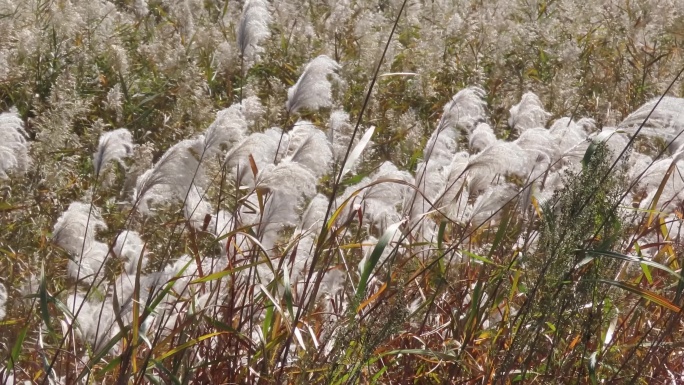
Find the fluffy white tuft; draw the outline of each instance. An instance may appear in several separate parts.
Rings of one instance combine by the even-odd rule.
[[[96,281],[97,276],[103,273],[103,265],[109,255],[109,248],[107,244],[98,241],[94,241],[85,249],[82,255],[69,260],[67,267],[68,276],[80,282],[91,284]]]
[[[116,161],[121,163],[123,159],[130,156],[133,151],[132,135],[128,129],[121,128],[108,132],[104,133],[100,136],[97,150],[93,155],[93,160],[95,175],[99,176],[104,167],[111,161]]]
[[[139,259],[143,258],[141,267],[144,269],[147,263],[147,259],[143,253],[145,244],[138,233],[134,231],[123,231],[117,236],[115,245],[113,250],[117,257],[125,260],[124,266],[126,273],[132,275],[136,273]]]
[[[53,230],[52,241],[67,251],[73,256],[79,256],[83,250],[89,250],[94,240],[96,230],[107,228],[98,208],[90,204],[79,202],[72,202],[68,208],[58,219],[54,226]]]
[[[220,153],[222,145],[231,148],[244,139],[247,131],[247,123],[242,111],[242,106],[239,104],[235,104],[218,112],[215,120],[206,130],[204,136],[204,145],[205,157],[211,156]]]
[[[340,67],[337,62],[325,55],[321,55],[309,62],[295,85],[288,89],[288,99],[286,103],[286,110],[290,113],[294,113],[303,108],[310,110],[316,110],[322,107],[328,107],[332,106],[332,86],[327,76],[333,75]]]
[[[289,161],[284,161],[276,165],[269,165],[260,171],[257,180],[257,188],[265,188],[274,191],[279,191],[290,194],[299,201],[303,199],[312,199],[316,194],[316,179],[308,170],[298,163]]]
[[[341,110],[336,110],[331,113],[328,129],[328,139],[332,146],[333,156],[335,162],[341,162],[345,156],[350,143],[354,128],[349,121],[349,114]],[[354,141],[357,142],[358,138]]]
[[[31,162],[28,152],[28,144],[26,140],[27,135],[23,126],[23,122],[14,109],[9,112],[0,114],[0,179],[7,179],[9,173],[22,174],[26,171]]]
[[[189,190],[185,201],[184,212],[185,219],[188,221],[191,226],[197,230],[201,230],[204,224],[205,218],[210,217],[214,211],[210,203],[204,198],[204,190],[193,184]]]
[[[650,100],[629,115],[616,127],[625,131],[630,134],[634,134],[643,123],[640,133],[642,135],[660,137],[669,141],[684,131],[684,99],[674,97],[666,96],[658,103],[658,98]],[[680,143],[684,140],[684,133],[677,138]]]
[[[477,125],[477,126],[469,136],[469,147],[471,151],[478,152],[495,143],[497,139],[491,126],[485,123],[481,123]]]
[[[134,201],[137,205],[137,210],[144,214],[150,214],[149,203],[166,202],[176,199],[182,202],[194,182],[199,184],[203,177],[199,160],[196,154],[203,144],[196,140],[184,140],[169,148],[161,158],[153,167],[138,177],[134,194]]]
[[[0,283],[0,321],[2,321],[6,316],[6,310],[8,299],[8,293],[7,289],[4,284]]]
[[[541,102],[538,96],[531,92],[527,92],[522,97],[519,103],[510,108],[509,126],[522,132],[527,129],[545,127],[547,121],[551,114],[545,111]]]
[[[485,91],[478,87],[468,87],[458,92],[444,107],[444,112],[438,127],[437,131],[442,131],[447,127],[453,129],[462,129],[470,133],[477,125],[485,120],[486,112],[486,102],[484,101]]]
[[[596,125],[592,119],[581,119],[576,122],[567,117],[563,117],[554,122],[549,131],[554,138],[560,152],[560,157],[564,164],[577,161],[583,157],[589,144],[587,140],[587,132],[592,131]]]
[[[329,204],[329,200],[325,195],[318,193],[310,202],[302,217],[300,228],[301,231],[310,231],[316,234],[322,228],[323,224],[322,222]]]
[[[262,133],[253,133],[250,135],[229,151],[225,158],[224,165],[236,173],[241,184],[249,185],[253,185],[253,176],[249,160],[250,155],[253,158],[258,170],[260,170],[274,163],[274,158],[277,162],[284,156],[289,142],[289,136],[285,134],[278,128],[272,128]],[[278,150],[278,156],[275,155]],[[280,146],[277,145],[281,142]]]
[[[329,172],[331,168],[333,155],[329,142],[324,133],[311,123],[307,121],[300,121],[295,124],[293,129],[289,135],[289,144],[287,152],[287,159],[300,164],[306,168],[318,179]]]
[[[268,26],[271,21],[271,13],[268,8],[268,3],[263,0],[247,0],[244,4],[240,21],[237,32],[237,39],[240,52],[246,63],[250,65],[263,50],[259,45],[261,41],[268,38],[271,34]]]
[[[516,144],[511,142],[498,142],[471,158],[468,166],[469,172],[469,192],[474,193],[483,190],[489,185],[495,182],[496,175],[514,174],[522,177],[526,177],[529,171],[526,152]]]

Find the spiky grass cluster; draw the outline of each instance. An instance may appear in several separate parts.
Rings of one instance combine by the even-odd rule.
[[[34,3],[8,0],[0,5],[0,107],[0,206],[0,383],[380,383],[507,382],[562,383],[677,382],[682,371],[681,321],[680,235],[684,180],[680,174],[683,99],[678,98],[677,70],[683,65],[676,36],[682,33],[676,2],[596,2],[580,6],[570,0],[547,2],[531,9],[528,3],[504,0],[477,4],[437,1],[280,1],[206,2],[190,1],[79,2],[71,1]]]

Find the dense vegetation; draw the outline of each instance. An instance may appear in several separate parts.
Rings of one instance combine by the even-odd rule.
[[[571,1],[281,0],[0,0],[0,383],[82,384],[203,383],[456,383],[485,384],[684,383],[682,243],[684,126],[683,71],[684,18],[677,0]]]

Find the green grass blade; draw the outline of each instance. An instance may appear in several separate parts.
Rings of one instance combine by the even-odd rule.
[[[372,272],[377,264],[387,245],[404,221],[400,221],[388,227],[377,243],[370,256],[365,262],[356,294],[357,299],[361,299],[365,294],[368,281]]]
[[[29,326],[28,324],[22,328],[19,334],[15,343],[12,348],[6,367],[6,371],[8,372],[12,370],[18,360]]]

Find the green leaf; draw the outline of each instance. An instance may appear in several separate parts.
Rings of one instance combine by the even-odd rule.
[[[45,276],[44,263],[41,270],[41,276],[39,286],[39,305],[40,309],[41,317],[49,332],[53,332],[51,325],[51,320],[48,307],[49,298],[49,294],[47,292]]]
[[[364,298],[368,280],[372,272],[379,260],[387,245],[401,225],[406,221],[401,221],[389,226],[378,241],[370,256],[365,262],[356,294],[357,299]]]
[[[208,334],[207,334],[191,340],[167,352],[156,358],[157,361],[162,361],[167,358],[176,354],[207,339],[218,335],[225,334],[225,332],[213,332]]]
[[[437,358],[443,361],[450,362],[458,362],[459,358],[455,355],[437,352],[427,349],[399,349],[386,352],[381,354],[382,356],[403,354],[412,355],[418,355],[429,356]]]
[[[204,283],[221,279],[224,277],[240,271],[248,269],[264,263],[265,263],[263,260],[262,262],[258,262],[242,265],[235,268],[221,271],[208,275],[199,279],[194,280],[189,283],[193,284]]]
[[[125,329],[121,330],[114,336],[103,346],[100,349],[90,360],[89,362],[80,373],[75,382],[76,383],[80,382],[90,371],[92,367],[96,365],[101,363],[100,361],[107,355],[108,355],[111,350],[123,337],[129,330]]]
[[[607,130],[601,132],[594,137],[592,141],[588,147],[582,160],[582,166],[587,167],[590,162],[593,155],[601,144],[605,142],[610,139],[613,134],[623,132],[619,130],[611,131],[613,130]]]
[[[20,332],[15,343],[12,348],[6,367],[6,372],[10,372],[14,367],[19,358],[20,353],[29,327],[28,323]]]
[[[680,308],[667,299],[651,291],[643,289],[639,287],[628,284],[621,282],[611,280],[599,279],[597,282],[605,283],[634,293],[640,296],[644,299],[655,303],[661,306],[671,310],[675,312],[679,312],[682,310]]]
[[[584,252],[589,255],[586,257],[577,264],[577,268],[585,265],[593,260],[595,256],[604,256],[628,262],[637,263],[655,268],[666,272],[680,281],[684,281],[684,278],[678,273],[666,266],[648,259],[631,256],[609,251],[595,250],[577,250],[581,252]]]
[[[467,250],[461,250],[462,253],[471,258],[484,263],[500,267],[506,267],[504,266],[500,265],[487,258],[473,253]]]

